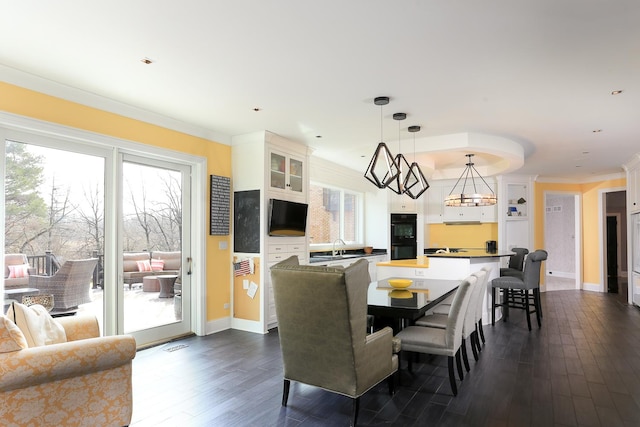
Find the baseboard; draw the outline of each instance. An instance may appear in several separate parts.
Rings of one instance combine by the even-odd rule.
[[[225,317],[223,318],[217,319],[207,322],[205,326],[205,334],[208,335],[226,330],[231,328],[231,317]]]
[[[234,329],[263,334],[267,333],[264,330],[263,326],[260,322],[256,321],[252,321],[243,319],[238,319],[236,318],[231,320],[231,327]]]
[[[546,274],[547,276],[552,277],[564,278],[571,279],[575,279],[575,273],[569,272],[564,272],[556,271],[550,272],[552,271],[547,271]]]
[[[595,283],[591,283],[583,282],[582,287],[583,290],[597,292],[605,292],[604,288],[601,284]]]

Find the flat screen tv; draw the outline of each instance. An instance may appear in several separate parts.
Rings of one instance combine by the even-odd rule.
[[[269,214],[268,225],[268,234],[271,236],[305,236],[308,208],[308,204],[274,199],[270,199],[268,210]]]

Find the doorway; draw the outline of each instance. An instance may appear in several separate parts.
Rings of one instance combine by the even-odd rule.
[[[548,253],[548,257],[545,263],[545,290],[549,291],[573,289],[581,289],[581,264],[580,249],[581,245],[580,198],[579,193],[567,193],[545,192],[545,215],[544,219],[545,249]]]
[[[616,190],[612,191],[605,191],[602,196],[602,210],[604,218],[603,245],[602,253],[603,257],[602,273],[604,287],[603,291],[619,294],[622,300],[627,300],[627,227],[626,204],[626,190]]]

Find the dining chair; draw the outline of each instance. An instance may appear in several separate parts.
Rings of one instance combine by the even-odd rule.
[[[548,255],[546,251],[542,250],[537,250],[528,254],[526,258],[523,277],[509,276],[498,277],[492,280],[492,325],[495,325],[495,307],[502,307],[504,321],[507,321],[510,308],[522,309],[526,312],[528,328],[531,332],[531,325],[530,314],[535,312],[539,329],[541,326],[541,310],[539,286],[540,284],[540,273],[542,261],[546,260]],[[503,298],[501,303],[497,303],[496,289],[499,295],[501,289]],[[520,291],[521,295],[517,297],[508,295],[514,290]],[[534,311],[529,310],[532,302],[534,306]]]
[[[470,300],[472,287],[477,281],[476,276],[470,276],[461,282],[455,294],[447,321],[446,329],[421,326],[409,326],[405,328],[396,335],[402,341],[402,352],[431,354],[447,356],[448,364],[449,379],[453,395],[457,397],[457,388],[453,364],[455,359],[460,380],[462,381],[464,377],[461,360],[460,349],[462,342],[462,332],[465,315]],[[408,368],[411,372],[412,362],[411,357],[408,357]]]
[[[462,359],[468,373],[470,370],[466,344],[467,340],[470,342],[475,362],[479,359],[478,355],[481,350],[479,340],[477,337],[477,315],[479,310],[481,318],[482,312],[482,302],[484,299],[490,268],[486,267],[471,274],[477,278],[475,285],[472,288],[471,295],[467,310],[465,314],[462,336],[461,351]],[[449,315],[439,314],[431,314],[422,317],[415,321],[415,325],[445,329],[446,327]]]
[[[282,407],[287,405],[292,380],[352,398],[352,425],[356,425],[361,396],[382,381],[388,380],[390,395],[394,392],[394,375],[398,367],[398,356],[393,353],[393,332],[389,326],[367,335],[367,292],[370,281],[368,260],[362,259],[346,267],[326,267],[310,265],[300,265],[295,255],[272,266],[270,270],[278,321],[278,328],[283,366],[283,386]]]
[[[484,283],[481,285],[485,292],[481,292],[481,295],[477,301],[475,317],[476,325],[476,331],[475,336],[478,352],[482,350],[480,343],[480,339],[484,345],[485,339],[483,329],[482,315],[483,313],[483,304],[485,300],[484,296],[488,294],[489,290],[487,288],[492,269],[491,267],[486,266],[481,270],[485,271]]]

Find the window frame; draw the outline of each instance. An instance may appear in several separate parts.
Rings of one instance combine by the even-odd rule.
[[[364,246],[364,193],[351,189],[327,184],[317,181],[310,181],[309,193],[313,187],[320,187],[340,192],[339,215],[339,238],[343,240],[347,246]],[[345,194],[347,194],[355,196],[356,215],[355,216],[355,240],[349,241],[345,240],[345,210]],[[327,250],[332,248],[333,242],[311,243],[310,241],[309,246],[311,250]],[[310,203],[309,215],[313,215],[314,210]],[[311,223],[310,219],[308,222]]]

